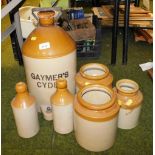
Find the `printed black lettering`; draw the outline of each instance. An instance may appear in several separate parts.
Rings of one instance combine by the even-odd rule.
[[[58,79],[63,77],[63,75],[62,74],[58,74]]]
[[[57,75],[55,75],[57,74],[53,75],[53,81],[57,80]]]
[[[32,73],[31,74],[32,79],[35,79],[35,75],[36,74]]]
[[[52,88],[53,86],[53,84],[52,83],[48,83],[48,88]]]
[[[66,74],[64,75],[66,79],[69,75],[68,71],[64,73]]]
[[[42,83],[44,87],[45,89],[47,84],[48,83],[43,82]]]
[[[56,82],[54,82],[54,88],[56,88]]]
[[[44,80],[45,75],[40,75],[42,81],[43,80]]]
[[[40,89],[41,87],[41,82],[37,82],[37,85]]]
[[[52,75],[46,75],[46,81],[52,81]]]
[[[36,76],[36,80],[40,80],[40,78],[38,74]]]

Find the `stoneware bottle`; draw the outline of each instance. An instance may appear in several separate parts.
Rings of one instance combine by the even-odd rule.
[[[108,68],[105,65],[97,63],[88,63],[90,64],[83,65],[80,69],[80,70],[76,75],[75,79],[76,83],[76,92],[80,89],[87,85],[92,84],[97,84],[104,85],[110,88],[112,88],[113,77],[111,73],[110,73]]]
[[[122,129],[131,129],[137,126],[141,110],[141,105],[143,98],[142,92],[139,89],[139,87],[137,83],[131,80],[127,79],[121,79],[123,80],[119,80],[116,84],[117,94],[118,103],[120,106],[121,107],[119,112],[118,123],[118,127]]]
[[[23,138],[29,138],[34,136],[38,133],[39,129],[39,126],[38,115],[35,100],[33,96],[32,96],[28,93],[26,84],[24,82],[20,82],[18,83],[17,83],[15,88],[17,93],[13,100],[12,100],[11,104],[14,116],[17,129],[19,136]]]
[[[75,82],[74,78],[76,73],[76,48],[75,41],[60,27],[54,24],[54,19],[55,11],[49,10],[51,11],[40,11],[38,14],[39,22],[39,26],[30,34],[26,40],[23,45],[22,51],[24,64],[28,86],[30,92],[36,99],[38,106],[38,111],[40,111],[40,106],[45,103],[46,105],[50,104],[50,96],[55,92],[56,88],[56,80],[60,78],[65,78],[68,83],[68,90],[75,94]],[[52,8],[47,8],[50,9]]]
[[[116,92],[111,89],[105,86],[101,85],[88,85],[79,91],[75,99],[74,108],[74,127],[75,135],[76,139],[79,144],[79,145],[88,150],[91,151],[97,152],[106,150],[113,146],[113,145],[115,141],[117,128],[117,121],[119,109],[119,105],[116,102]]]
[[[51,96],[51,102],[53,110],[53,116],[54,130],[59,133],[61,134],[65,134],[69,133],[73,131],[73,103],[74,97],[69,91],[67,88],[67,82],[66,80],[61,78],[56,81],[56,85],[57,89],[54,95]]]

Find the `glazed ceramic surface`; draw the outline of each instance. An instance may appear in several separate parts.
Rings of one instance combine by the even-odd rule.
[[[39,131],[39,124],[36,106],[36,104],[34,104],[29,107],[25,109],[16,108],[12,106],[14,116],[17,128],[18,133],[20,137],[26,138],[30,138],[36,135]]]
[[[87,64],[81,67],[79,72],[77,73],[75,78],[76,84],[76,92],[79,92],[77,91],[85,86],[92,84],[99,84],[107,86],[110,88],[112,88],[113,77],[111,73],[110,74],[109,69],[105,65],[97,63],[91,63]]]
[[[74,96],[68,91],[67,86],[67,80],[63,79],[65,78],[61,78],[56,81],[56,85],[57,89],[55,93],[51,97],[51,102],[53,109],[53,116],[54,130],[59,133],[61,134],[65,134],[69,133],[73,131],[73,106]]]
[[[62,134],[67,134],[73,131],[73,103],[70,103],[70,104],[63,106],[59,106],[53,105],[53,114],[54,118],[53,120],[54,126],[54,130],[59,133]]]
[[[39,130],[39,126],[38,115],[35,101],[34,97],[30,95],[27,91],[27,88],[25,83],[24,82],[20,82],[16,84],[16,90],[17,94],[13,100],[12,99],[11,105],[13,112],[18,133],[20,137],[24,138],[28,138],[32,137],[37,134]]]
[[[114,91],[110,88],[100,85],[89,85],[80,90],[77,95],[75,99],[74,108],[74,125],[75,135],[76,139],[79,144],[79,145],[88,150],[91,151],[97,152],[106,150],[110,148],[114,144],[116,136],[117,126],[117,120],[118,116],[119,106],[116,102],[116,95]]]
[[[143,96],[141,92],[137,83],[131,80],[125,79],[121,79],[123,80],[119,80],[116,84],[117,94],[118,105],[119,104],[121,108],[120,109],[118,120],[118,127],[122,129],[131,129],[137,126],[138,124],[140,114],[141,110],[141,105],[143,98]]]
[[[53,17],[55,13],[54,12],[39,12],[39,18],[40,26],[33,31],[26,40],[23,45],[23,50],[22,50],[25,69],[28,86],[30,93],[35,96],[37,101],[38,107],[38,111],[40,111],[40,104],[50,104],[50,96],[55,92],[56,88],[56,80],[60,78],[65,78],[68,82],[68,89],[73,93],[75,93],[75,86],[74,77],[76,73],[76,48],[75,43],[71,37],[60,27],[54,25],[54,19]]]

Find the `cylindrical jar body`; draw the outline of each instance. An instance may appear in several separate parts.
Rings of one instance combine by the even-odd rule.
[[[111,73],[110,73],[108,68],[105,65],[97,63],[88,63],[90,64],[83,65],[80,69],[80,70],[76,75],[75,79],[76,83],[76,91],[77,93],[79,89],[81,89],[87,85],[93,84],[97,84],[106,86],[110,88],[112,88],[113,77]]]
[[[110,148],[114,144],[116,136],[117,126],[117,120],[118,116],[119,106],[115,101],[116,101],[116,96],[115,92],[111,89],[107,87],[99,85],[89,85],[80,90],[75,100],[74,107],[74,125],[75,135],[76,139],[79,144],[79,145],[88,150],[91,151],[97,152],[106,150]]]
[[[12,107],[15,120],[17,128],[18,133],[20,137],[24,138],[28,138],[32,137],[38,133],[39,129],[38,112],[37,114],[36,104],[32,104],[31,106],[26,108],[26,109],[17,108],[13,106]]]
[[[97,152],[106,150],[113,146],[114,143],[116,138],[117,124],[117,117],[114,118],[108,121],[102,122],[95,122],[91,121],[81,118],[78,114],[74,113],[74,127],[76,139],[79,144],[84,148],[90,151],[92,151]]]
[[[53,115],[54,119],[53,120],[54,126],[54,130],[59,133],[62,134],[67,134],[73,131],[73,103],[63,106],[59,105],[61,106],[53,105]]]
[[[131,129],[137,126],[138,124],[140,114],[141,110],[141,105],[139,105],[139,106],[133,109],[128,109],[120,108],[120,110],[118,118],[119,122],[118,120],[118,128],[125,129]]]
[[[118,104],[120,105],[120,109],[118,119],[118,127],[122,129],[131,129],[137,126],[138,124],[140,114],[141,110],[141,105],[143,98],[143,96],[141,92],[137,83],[131,80],[125,79],[121,79],[123,80],[119,80],[116,84],[117,94]]]

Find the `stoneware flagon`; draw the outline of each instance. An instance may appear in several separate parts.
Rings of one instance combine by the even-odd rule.
[[[76,75],[75,79],[76,83],[76,92],[79,92],[77,91],[87,85],[92,84],[97,84],[104,85],[110,88],[112,88],[113,77],[111,73],[109,71],[108,67],[102,64],[98,63],[90,63],[83,65],[80,69],[80,70]]]
[[[74,108],[74,125],[75,135],[76,139],[80,146],[90,151],[98,152],[100,151],[104,151],[112,147],[115,141],[117,128],[117,121],[119,109],[119,105],[116,102],[116,92],[111,89],[105,86],[101,85],[88,85],[79,91],[75,99]]]
[[[54,24],[54,19],[53,17],[55,13],[54,11],[41,11],[38,13],[39,21],[39,26],[33,31],[26,40],[23,45],[22,51],[24,64],[28,86],[30,93],[35,96],[37,101],[38,107],[38,111],[40,111],[40,104],[50,104],[50,96],[55,92],[56,88],[56,80],[59,78],[65,78],[68,83],[68,90],[75,94],[75,83],[74,79],[76,72],[76,48],[75,43],[71,37],[60,27]]]
[[[117,97],[118,103],[120,106],[120,108],[118,120],[118,127],[122,129],[131,129],[137,126],[141,110],[141,108],[143,97],[142,93],[139,89],[139,87],[137,83],[135,81],[127,79],[121,79],[123,80],[119,80],[116,84]]]
[[[39,127],[38,114],[36,105],[35,98],[28,93],[27,91],[27,87],[25,83],[24,82],[20,82],[16,84],[16,90],[17,94],[13,100],[12,100],[11,104],[14,116],[17,129],[19,136],[23,138],[29,138],[34,136],[38,133],[39,129]]]
[[[53,116],[54,130],[59,133],[62,134],[67,134],[73,131],[73,104],[74,98],[73,94],[71,94],[67,88],[67,81],[64,79],[61,78],[56,81],[56,85],[57,89],[55,93],[51,96],[51,102],[53,109]]]

